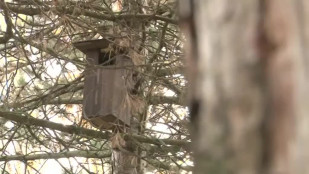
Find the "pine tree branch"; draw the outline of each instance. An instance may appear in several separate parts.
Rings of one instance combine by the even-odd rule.
[[[149,103],[150,105],[167,104],[173,104],[180,105],[184,105],[184,103],[179,97],[161,96],[152,96],[151,98],[150,96]],[[82,104],[83,100],[81,97],[71,98],[63,98],[59,97],[59,98],[51,100],[49,100],[43,103],[46,104],[58,105],[61,104]]]
[[[6,162],[15,160],[22,161],[36,160],[49,159],[57,159],[64,158],[77,157],[92,158],[96,158],[100,159],[105,158],[110,158],[112,154],[110,151],[106,151],[102,152],[103,151],[67,151],[69,152],[51,153],[42,153],[36,154],[30,155],[32,154],[24,155],[18,155],[4,156],[0,157],[0,161],[4,161]],[[157,168],[165,169],[166,170],[170,170],[172,167],[168,164],[162,162],[158,160],[150,159],[143,159],[145,160],[151,165]],[[183,168],[184,170],[191,171],[193,167],[188,166]]]
[[[68,151],[70,152],[51,153],[45,153],[29,155],[18,155],[6,156],[0,157],[0,161],[10,161],[14,160],[25,161],[31,160],[48,159],[56,159],[63,158],[76,157],[95,158],[108,158],[111,156],[111,152],[109,151],[102,152],[100,151]]]
[[[77,7],[74,8],[70,7],[57,6],[55,9],[58,12],[64,14],[73,15],[77,16],[81,15],[97,19],[111,21],[126,20],[130,20],[133,18],[140,20],[146,21],[149,20],[158,20],[173,24],[178,24],[178,21],[167,17],[154,14],[124,14],[114,15],[106,14],[99,12],[94,12],[93,10],[89,10],[81,8],[77,9]],[[20,14],[22,14],[32,16],[37,15],[41,15],[43,11],[49,11],[53,9],[49,7],[41,7],[41,8],[30,6],[31,7],[22,6],[15,4],[10,3],[12,4],[8,4],[9,9],[14,12]]]
[[[76,135],[94,138],[103,139],[110,139],[113,135],[110,133],[106,131],[102,132],[103,131],[97,131],[80,127],[73,125],[65,125],[45,120],[41,119],[34,118],[26,113],[17,112],[1,111],[0,112],[0,117],[4,118],[8,120],[16,122],[22,124],[32,126],[37,126],[52,129],[54,130]],[[190,142],[184,140],[164,139],[160,139],[151,137],[147,137],[139,135],[134,135],[124,134],[124,139],[132,139],[140,142],[141,143],[145,143],[152,144],[160,146],[172,145],[173,146],[179,146],[183,148],[188,150],[189,148]]]

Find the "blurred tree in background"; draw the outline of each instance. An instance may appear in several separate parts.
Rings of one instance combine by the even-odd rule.
[[[189,88],[193,129],[192,144],[194,152],[194,174],[302,174],[309,173],[309,167],[307,163],[309,159],[308,147],[309,143],[308,117],[309,109],[309,76],[308,72],[309,38],[309,1],[303,0],[294,1],[286,0],[240,0],[236,1],[222,0],[207,1],[203,0],[183,1],[181,3],[181,13],[182,27],[187,35],[188,45]]]
[[[191,153],[188,147],[191,141],[188,135],[188,111],[184,104],[186,81],[183,74],[182,49],[182,37],[179,33],[177,11],[175,0],[136,0],[128,2],[120,0],[18,0],[2,1],[0,3],[0,138],[0,172],[6,173],[117,173],[112,168],[112,160],[110,140],[114,135],[111,131],[105,130],[101,131],[91,126],[86,120],[82,119],[82,106],[84,79],[84,70],[87,65],[84,54],[73,47],[72,43],[79,41],[99,39],[103,38],[110,39],[112,43],[109,49],[127,49],[126,54],[135,62],[134,70],[139,73],[140,82],[136,88],[136,93],[139,99],[132,104],[139,108],[133,115],[138,122],[137,128],[134,133],[119,135],[125,140],[130,140],[137,149],[134,154],[137,166],[135,170],[140,173],[189,173],[192,169]]]

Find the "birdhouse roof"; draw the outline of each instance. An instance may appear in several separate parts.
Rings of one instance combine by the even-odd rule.
[[[74,47],[75,47],[84,53],[89,52],[87,51],[102,49],[107,48],[111,42],[110,40],[104,39],[99,39],[95,40],[91,40],[76,42],[73,43]]]

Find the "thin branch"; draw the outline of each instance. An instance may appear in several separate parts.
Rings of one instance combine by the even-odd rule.
[[[5,32],[3,37],[0,37],[0,44],[3,43],[7,43],[9,40],[13,35],[12,27],[12,23],[10,19],[9,13],[6,6],[5,2],[1,1],[0,2],[0,8],[3,10],[4,14],[4,18],[7,26],[6,28],[6,32]]]
[[[158,77],[162,77],[169,76],[177,74],[184,74],[184,67],[178,66],[180,67],[174,67],[162,68],[155,71],[155,76]]]
[[[56,98],[58,96],[62,95],[66,93],[73,92],[83,89],[83,86],[78,84],[80,80],[85,76],[81,75],[82,76],[78,77],[71,82],[67,84],[60,87],[57,85],[48,92],[48,93],[32,99],[30,99],[20,103],[16,103],[10,106],[13,107],[18,107],[22,106],[25,107],[26,105],[26,110],[29,110],[34,109],[44,104],[52,99]]]

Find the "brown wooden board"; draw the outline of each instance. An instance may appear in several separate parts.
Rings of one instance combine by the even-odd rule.
[[[96,50],[107,48],[111,42],[111,40],[107,39],[100,39],[96,40],[82,41],[73,43],[74,47],[75,47],[81,51],[86,54],[90,51],[98,51]]]
[[[116,56],[114,65],[105,66],[94,68],[88,68],[85,79],[84,96],[83,107],[84,113],[84,117],[88,119],[97,127],[108,129],[113,127],[118,124],[130,126],[131,108],[127,101],[129,94],[128,89],[133,88],[132,79],[132,70],[128,69],[128,68],[132,67],[133,63],[130,59],[123,56]],[[100,123],[105,122],[107,123]]]
[[[133,75],[133,63],[130,58],[123,55],[111,56],[100,51],[108,46],[110,42],[103,38],[102,40],[86,41],[75,43],[74,46],[76,47],[87,55],[87,59],[88,65],[85,71],[84,97],[83,102],[83,116],[88,120],[96,127],[102,129],[114,129],[117,127],[130,126],[131,110],[131,106],[129,94],[130,89],[132,89],[134,85],[132,77]]]

